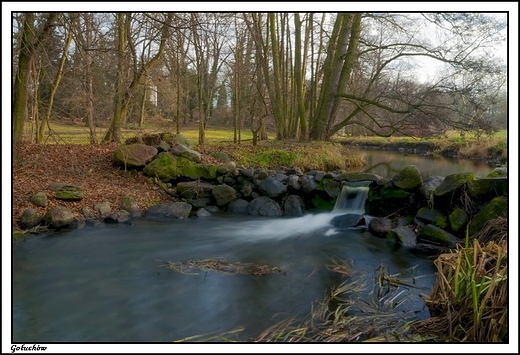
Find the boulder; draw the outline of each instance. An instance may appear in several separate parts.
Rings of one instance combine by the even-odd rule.
[[[210,212],[203,208],[199,208],[196,213],[196,216],[200,218],[207,217],[211,216],[212,214]]]
[[[469,195],[473,198],[480,201],[488,201],[494,197],[499,196],[503,196],[507,194],[508,190],[508,177],[497,177],[495,178],[488,178],[476,179],[468,183],[468,187]]]
[[[435,190],[434,195],[439,197],[448,196],[453,194],[465,184],[475,179],[475,174],[470,172],[468,173],[461,173],[449,175],[445,178],[442,182]]]
[[[185,202],[172,202],[170,203],[165,203],[156,205],[149,208],[145,213],[146,217],[153,218],[174,218],[178,219],[187,218],[192,210],[192,206]]]
[[[259,187],[259,188],[263,194],[269,197],[274,198],[275,198],[283,194],[287,191],[287,186],[282,183],[275,178],[273,177],[267,177],[260,182]]]
[[[418,240],[432,243],[446,246],[450,247],[454,247],[459,240],[457,237],[440,228],[435,226],[432,224],[428,224],[421,228],[418,236]]]
[[[126,168],[138,168],[143,167],[147,164],[154,159],[158,152],[157,148],[145,144],[135,143],[137,144],[122,145],[117,148],[114,154],[114,162],[118,165],[123,166]]]
[[[284,215],[287,216],[294,216],[298,217],[304,215],[305,208],[305,204],[303,200],[300,196],[296,195],[289,195],[285,201],[284,202]]]
[[[73,223],[74,219],[72,212],[67,208],[63,206],[57,206],[47,211],[43,218],[45,224],[55,228],[62,228],[67,227]]]
[[[387,237],[388,238],[396,240],[398,244],[408,248],[415,248],[417,245],[417,236],[411,227],[404,226],[399,226],[392,229],[388,232]]]
[[[317,187],[317,185],[314,179],[314,176],[310,175],[302,175],[299,179],[298,181],[301,186],[301,189],[303,192],[308,194],[314,191]]]
[[[215,186],[212,189],[212,194],[216,201],[217,205],[221,206],[229,203],[237,199],[238,197],[236,190],[233,187],[223,184]]]
[[[336,216],[331,220],[331,224],[336,227],[339,228],[350,228],[362,225],[365,225],[365,219],[363,215],[359,214],[355,214],[347,213],[349,214],[345,214],[337,216]]]
[[[385,237],[387,234],[392,228],[392,222],[390,219],[386,218],[381,218],[375,217],[370,220],[368,227],[371,232],[376,235],[379,236]]]
[[[218,166],[217,170],[219,174],[224,175],[230,174],[234,176],[238,176],[239,172],[234,161],[228,161]]]
[[[142,212],[137,203],[134,196],[127,195],[122,197],[120,207],[123,210],[128,212],[131,217],[138,217],[142,215]]]
[[[420,188],[420,190],[421,194],[427,199],[429,200],[432,196],[437,187],[442,183],[445,178],[446,177],[440,176],[430,176],[422,181],[424,182]]]
[[[106,217],[112,213],[112,210],[109,202],[107,201],[106,201],[99,203],[95,204],[94,209],[98,212],[102,219]]]
[[[247,215],[258,216],[262,216],[275,217],[282,216],[282,211],[278,203],[266,196],[262,196],[252,200],[249,204],[246,211]]]
[[[237,200],[230,202],[227,208],[228,213],[235,214],[246,214],[249,203],[248,201],[241,199],[237,199]]]
[[[449,216],[449,220],[451,229],[455,232],[458,232],[468,221],[468,216],[465,210],[461,208],[457,207],[452,212]]]
[[[46,207],[48,204],[48,200],[47,195],[43,192],[39,192],[29,198],[29,202],[30,202],[36,206],[41,207]]]
[[[42,220],[42,219],[33,208],[29,208],[25,210],[24,211],[20,219],[20,223],[22,228],[25,229],[30,229],[40,224]]]
[[[198,152],[182,144],[178,144],[178,145],[174,147],[169,151],[175,155],[185,158],[189,160],[197,163],[201,161],[201,153]]]
[[[469,225],[468,230],[470,236],[478,232],[483,229],[487,222],[496,218],[500,216],[506,215],[507,211],[507,199],[504,197],[495,197],[480,210],[471,221]]]
[[[288,176],[287,179],[286,183],[289,189],[292,189],[297,191],[301,189],[301,186],[299,182],[299,178],[298,176],[293,174]]]
[[[404,168],[397,174],[391,180],[394,185],[403,190],[408,191],[414,191],[422,186],[423,180],[420,172],[415,165],[411,165]]]
[[[180,176],[180,171],[177,167],[177,159],[171,153],[165,152],[161,152],[144,168],[143,173],[146,176],[152,177],[156,177],[162,181],[167,181],[175,179]]]
[[[421,207],[418,211],[415,217],[418,220],[427,224],[433,224],[438,227],[443,228],[447,227],[447,220],[445,216],[440,212],[436,210],[431,209],[427,207]]]
[[[58,189],[55,193],[55,195],[56,199],[70,201],[77,201],[82,199],[83,197],[83,191],[81,187],[69,185],[65,185]]]
[[[332,198],[337,198],[339,195],[341,190],[340,187],[340,183],[336,181],[331,177],[324,176],[321,180],[317,186],[317,189],[325,191]]]
[[[121,210],[110,214],[103,219],[107,223],[128,223],[131,217],[129,212],[125,210]]]

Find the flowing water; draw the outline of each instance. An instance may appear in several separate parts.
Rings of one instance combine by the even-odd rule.
[[[331,272],[325,267],[333,259],[350,260],[355,271],[364,274],[368,283],[367,298],[377,269],[383,263],[393,274],[416,266],[418,289],[409,289],[410,297],[401,310],[416,312],[416,318],[426,318],[430,315],[417,294],[430,292],[435,272],[431,261],[402,248],[398,249],[384,239],[377,238],[362,230],[334,228],[330,222],[338,214],[361,210],[359,195],[369,188],[345,187],[337,207],[332,213],[310,214],[296,218],[249,218],[223,215],[200,219],[161,221],[143,219],[133,220],[132,225],[110,224],[35,238],[13,245],[13,342],[168,342],[208,333],[220,334],[241,327],[236,339],[243,341],[256,336],[273,324],[289,317],[304,317],[309,314],[312,304],[322,299],[328,289],[344,281],[339,274]],[[164,263],[219,258],[227,261],[277,266],[286,272],[260,276],[201,271],[197,274],[181,274],[163,267]]]

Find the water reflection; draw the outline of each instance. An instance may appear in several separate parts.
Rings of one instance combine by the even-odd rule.
[[[416,165],[424,178],[435,175],[446,176],[457,173],[472,172],[481,177],[485,176],[495,168],[491,165],[486,163],[463,159],[436,157],[424,155],[402,153],[394,151],[368,150],[353,148],[348,149],[353,154],[361,154],[365,156],[365,162],[367,165],[361,170],[364,172],[376,174],[390,179],[398,173],[405,167],[409,165]]]

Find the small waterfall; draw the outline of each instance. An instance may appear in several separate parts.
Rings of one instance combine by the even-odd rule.
[[[372,181],[362,181],[360,182],[345,182],[342,188],[341,192],[336,201],[332,214],[356,214],[361,215],[365,214],[365,203],[369,190],[369,186]]]
[[[260,219],[236,224],[226,227],[225,234],[231,236],[256,241],[264,239],[282,239],[295,236],[308,235],[312,232],[322,228],[333,227],[350,227],[354,226],[365,212],[365,201],[368,194],[370,181],[363,181],[361,182],[350,182],[344,183],[341,192],[336,201],[334,209],[330,213],[309,214],[301,217],[293,218]],[[324,235],[336,234],[335,229],[329,229]]]

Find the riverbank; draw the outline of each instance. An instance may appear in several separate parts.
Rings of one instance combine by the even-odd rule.
[[[434,137],[426,139],[421,139],[410,137],[391,137],[387,138],[379,137],[343,137],[337,140],[348,147],[354,147],[364,149],[377,149],[389,151],[397,151],[410,154],[429,155],[437,155],[452,158],[462,158],[489,163],[497,165],[502,165],[506,163],[508,158],[507,139],[507,135],[499,135],[501,136],[481,137],[479,140],[459,137]]]

